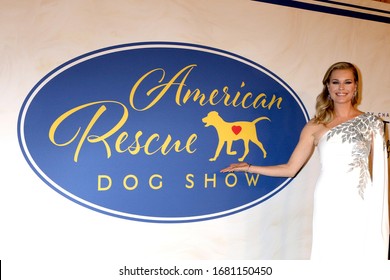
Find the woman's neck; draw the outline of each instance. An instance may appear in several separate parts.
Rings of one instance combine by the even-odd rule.
[[[334,111],[334,118],[343,119],[348,119],[352,117],[354,117],[360,114],[361,114],[361,112],[353,106],[351,104],[341,105],[335,106]]]

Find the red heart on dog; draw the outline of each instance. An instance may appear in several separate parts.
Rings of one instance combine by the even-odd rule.
[[[242,128],[241,126],[232,126],[232,130],[235,135],[237,135],[241,132]]]

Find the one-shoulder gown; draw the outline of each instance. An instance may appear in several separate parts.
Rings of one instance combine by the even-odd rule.
[[[311,259],[332,260],[340,259],[345,260],[355,259],[386,260],[388,255],[389,230],[388,203],[388,178],[387,155],[384,137],[384,124],[380,119],[370,113],[364,113],[327,131],[319,141],[318,146],[321,162],[321,171],[316,185],[314,201],[313,226],[313,237]]]

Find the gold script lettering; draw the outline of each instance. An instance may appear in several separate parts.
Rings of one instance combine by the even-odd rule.
[[[198,88],[192,89],[187,86],[187,81],[191,73],[197,65],[195,64],[190,64],[181,69],[170,79],[166,82],[164,82],[166,71],[161,68],[154,69],[146,73],[140,78],[139,78],[130,91],[129,99],[129,103],[132,108],[137,111],[144,111],[149,109],[156,105],[173,87],[177,87],[175,95],[175,102],[179,107],[192,101],[202,106],[209,104],[215,106],[221,103],[225,106],[241,107],[245,109],[253,108],[255,109],[262,108],[271,110],[275,105],[277,109],[281,109],[282,97],[278,97],[274,94],[270,97],[265,93],[261,93],[255,94],[249,91],[245,93],[241,93],[238,89],[235,93],[231,93],[228,86],[224,86],[222,90],[214,89],[208,94],[204,93]],[[154,96],[150,102],[143,107],[136,106],[135,98],[143,92],[147,95],[145,96]],[[152,77],[155,73],[159,74],[156,85],[141,91],[141,86],[145,84],[146,86],[146,79]],[[245,82],[242,82],[240,86],[241,91],[245,86]]]
[[[86,139],[91,143],[103,142],[106,148],[107,158],[111,157],[111,150],[106,140],[108,138],[118,131],[122,127],[126,121],[128,117],[128,110],[122,103],[114,101],[99,101],[85,104],[74,108],[66,112],[54,121],[50,128],[49,133],[49,138],[52,143],[57,146],[66,146],[72,143],[76,139],[80,132],[82,128],[80,126],[71,138],[67,141],[63,143],[58,143],[55,139],[55,134],[58,128],[67,118],[85,108],[96,105],[101,105],[96,112],[82,134],[77,146],[74,156],[74,161],[77,162],[80,151]],[[109,130],[101,136],[89,135],[92,128],[100,117],[107,109],[105,105],[103,105],[107,103],[112,103],[120,105],[123,109],[123,113],[120,120]]]

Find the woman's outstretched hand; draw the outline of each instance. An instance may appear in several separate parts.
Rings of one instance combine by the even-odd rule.
[[[251,165],[247,163],[243,162],[244,163],[234,163],[230,165],[230,166],[223,169],[220,172],[224,173],[229,172],[247,172],[248,170]]]

